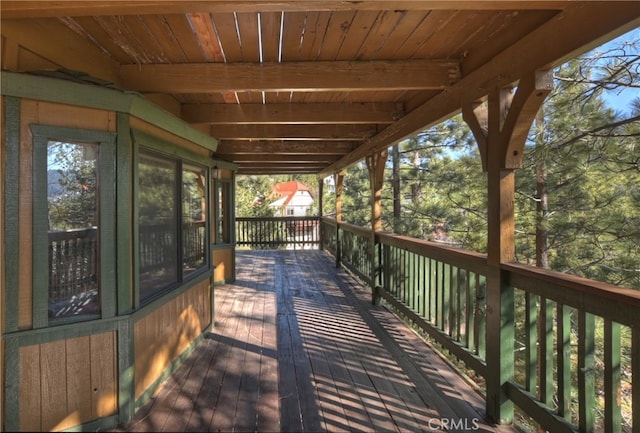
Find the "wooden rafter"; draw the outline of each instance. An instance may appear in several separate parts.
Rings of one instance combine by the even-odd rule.
[[[597,46],[605,39],[612,37],[610,33],[613,27],[620,34],[640,25],[640,2],[591,2],[592,7],[586,8],[580,4],[569,7],[507,49],[495,56],[492,62],[486,64],[465,76],[457,83],[424,103],[393,124],[386,128],[348,155],[319,173],[318,177],[325,177],[336,171],[343,169],[361,160],[373,152],[387,147],[459,112],[462,106],[482,98],[494,88],[500,88],[515,82],[535,70],[550,68],[584,51]],[[591,32],[584,32],[583,28],[589,28]]]
[[[324,91],[397,90],[434,89],[442,89],[458,81],[460,77],[459,62],[446,60],[408,60],[406,61],[361,61],[264,63],[212,63],[124,65],[120,67],[120,84],[126,88],[136,89],[141,92],[195,93],[215,93],[233,91],[303,91],[309,92]]]
[[[511,9],[515,10],[550,9],[561,9],[572,1],[568,0],[524,1],[520,0],[473,0],[469,1],[457,0],[419,1],[369,1],[347,2],[338,0],[326,1],[293,0],[277,1],[231,1],[221,0],[205,1],[201,0],[189,1],[175,0],[153,1],[106,1],[102,0],[90,1],[11,1],[3,0],[2,5],[3,18],[22,18],[100,15],[134,15],[158,13],[159,8],[165,13],[180,13],[195,12],[204,13],[253,12],[257,10],[262,12],[299,11],[383,10],[492,10]]]
[[[222,140],[217,147],[217,152],[221,154],[233,154],[237,155],[250,154],[272,154],[276,153],[286,155],[324,154],[325,155],[343,155],[348,153],[356,147],[357,143],[350,141],[330,141],[326,142],[306,141],[269,141],[263,140],[253,141],[231,140]]]
[[[329,162],[333,162],[339,159],[340,155],[330,154],[318,154],[317,152],[312,154],[291,154],[269,153],[233,154],[228,154],[216,153],[216,158],[232,161],[239,164],[250,163],[289,163],[293,164],[308,163],[320,163],[324,165]]]
[[[322,141],[362,141],[371,137],[380,130],[374,125],[253,125],[212,125],[210,128],[210,134],[215,137],[222,140],[299,140]]]
[[[182,118],[192,124],[389,124],[403,116],[402,104],[370,102],[372,103],[332,103],[280,104],[185,104],[182,108]]]

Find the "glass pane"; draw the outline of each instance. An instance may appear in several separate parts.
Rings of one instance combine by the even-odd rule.
[[[205,265],[206,250],[206,173],[204,169],[200,167],[184,165],[183,169],[182,178],[182,218],[183,236],[182,240],[183,250],[183,273],[185,275]]]
[[[139,257],[140,301],[151,298],[155,293],[178,281],[177,258],[177,217],[176,213],[177,177],[177,162],[163,159],[151,155],[141,154],[139,160],[138,172],[139,184],[138,202],[139,216]]]
[[[82,144],[50,141],[47,147],[47,176],[48,182],[47,195],[49,230],[49,318],[58,318],[100,314],[99,294],[98,227],[98,161],[99,145],[86,143]]]
[[[216,204],[216,216],[217,220],[216,237],[216,243],[230,243],[230,233],[228,225],[229,217],[229,208],[228,204],[230,183],[226,182],[217,181],[217,197],[218,201]]]

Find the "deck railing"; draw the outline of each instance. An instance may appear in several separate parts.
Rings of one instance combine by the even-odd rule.
[[[85,229],[50,231],[48,235],[49,247],[49,297],[51,303],[63,301],[98,288],[98,227],[91,227]],[[140,226],[139,233],[140,243],[139,248],[141,272],[149,272],[176,264],[176,244],[175,227],[165,224]],[[201,221],[182,225],[182,259],[185,267],[197,267],[205,261],[206,222]]]
[[[96,289],[98,284],[97,278],[98,274],[97,257],[97,226],[84,229],[61,231],[50,231],[48,235],[49,247],[49,299],[52,304],[69,299],[76,295]]]
[[[486,314],[487,258],[483,255],[398,235],[380,233],[323,217],[321,229],[324,248],[335,256],[337,264],[348,268],[373,288],[374,296],[380,296],[478,375],[489,381],[488,364],[499,355],[487,353],[487,339],[511,338],[514,349],[506,363],[513,366],[512,378],[501,385],[507,396],[519,409],[519,413],[550,431],[571,431],[640,432],[640,386],[633,388],[631,378],[640,379],[640,292],[555,272],[518,264],[504,264],[500,267],[505,280],[510,282],[503,300],[513,299],[513,308],[508,309],[504,331],[488,336]]]
[[[254,249],[316,249],[320,246],[319,225],[319,217],[315,216],[303,217],[236,217],[236,245],[240,247],[248,247]]]

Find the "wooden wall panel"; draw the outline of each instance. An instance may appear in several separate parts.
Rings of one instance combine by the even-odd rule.
[[[19,380],[20,396],[19,426],[21,431],[60,431],[117,413],[117,357],[115,332],[106,332],[99,334],[73,338],[20,348],[20,376]]]
[[[132,129],[137,129],[171,143],[175,144],[196,154],[201,156],[208,157],[211,152],[207,149],[195,144],[192,142],[161,129],[154,125],[132,116],[130,119]]]
[[[66,347],[64,339],[55,342],[45,343],[40,346],[41,354],[40,364],[41,372],[41,385],[42,405],[41,412],[42,418],[40,431],[45,431],[58,430],[69,426],[67,419],[70,415],[67,409],[67,394]],[[25,417],[30,414],[25,414],[21,411]]]
[[[135,398],[138,399],[162,374],[170,365],[172,361],[186,349],[202,332],[210,323],[210,299],[209,280],[204,280],[171,301],[161,306],[134,325],[135,353]]]
[[[28,346],[20,348],[19,361],[19,387],[20,393],[19,398],[20,406],[19,427],[20,431],[41,431],[41,419],[42,397],[40,391],[41,387],[40,362],[40,346]]]
[[[233,250],[231,247],[228,249],[217,249],[213,251],[213,265],[215,266],[214,277],[214,282],[221,282],[226,280],[228,281],[233,278]]]
[[[52,62],[47,59],[21,47],[19,47],[17,53],[17,67],[14,71],[23,71],[46,70],[55,70],[61,67],[57,64]]]
[[[97,109],[73,106],[55,103],[43,102],[38,102],[38,123],[71,128],[86,129],[91,129],[114,132],[116,131],[116,113]]]
[[[1,58],[2,70],[15,71],[52,70],[60,68],[58,65],[31,51],[25,49],[16,42],[15,39],[7,38],[2,36],[2,45]]]
[[[9,70],[13,71],[17,70],[18,60],[18,46],[16,42],[8,39],[3,36],[0,39],[0,63],[3,70]]]
[[[91,396],[92,392],[91,375],[92,371],[91,366],[91,358],[92,352],[88,350],[90,337],[88,336],[66,339],[66,352],[67,356],[66,361],[67,392],[68,396],[67,407],[68,413],[77,413],[78,419],[92,419],[92,400],[86,396]]]
[[[91,420],[116,414],[118,410],[117,403],[117,355],[116,333],[109,332],[90,336],[90,349],[91,375],[90,380],[91,410]]]

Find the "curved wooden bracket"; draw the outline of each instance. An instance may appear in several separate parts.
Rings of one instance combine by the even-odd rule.
[[[488,168],[487,162],[488,134],[488,108],[486,103],[482,101],[477,101],[470,104],[466,104],[462,109],[462,113],[463,119],[470,129],[475,139],[478,146],[482,164],[483,171],[486,172]]]
[[[550,71],[534,71],[520,80],[517,88],[504,87],[489,95],[488,102],[478,101],[466,104],[462,109],[462,116],[473,134],[478,146],[481,158],[483,171],[488,171],[489,146],[496,146],[496,152],[492,151],[491,155],[498,155],[500,168],[513,169],[521,167],[524,147],[529,131],[539,109],[553,87],[552,75]]]
[[[520,80],[503,125],[500,132],[500,144],[503,168],[512,169],[521,167],[525,143],[532,124],[543,102],[553,88],[553,80],[551,71],[535,71]]]

